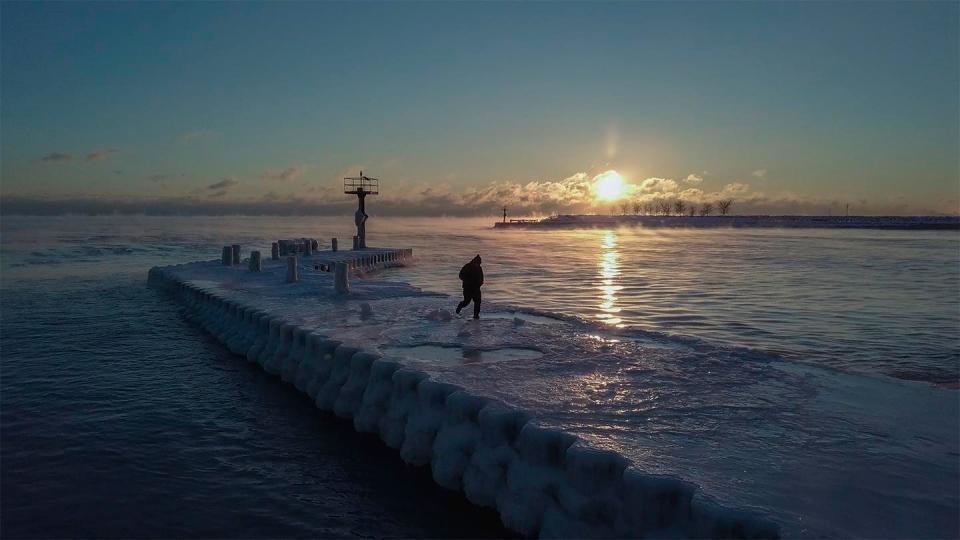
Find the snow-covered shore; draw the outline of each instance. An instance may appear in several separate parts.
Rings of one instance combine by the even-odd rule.
[[[506,403],[510,384],[503,393],[476,391],[485,386],[468,384],[472,377],[496,378],[502,360],[513,354],[598,357],[611,354],[604,344],[592,345],[573,339],[562,320],[535,321],[532,316],[492,317],[479,323],[451,324],[446,296],[428,293],[404,283],[353,279],[348,298],[335,294],[331,275],[304,265],[300,283],[283,284],[284,264],[265,260],[263,272],[255,273],[210,261],[150,269],[149,284],[169,291],[185,306],[187,315],[232,350],[310,396],[319,408],[352,421],[357,431],[375,433],[410,464],[429,465],[438,484],[461,492],[475,504],[496,508],[506,526],[524,535],[547,537],[648,537],[653,536],[759,538],[780,536],[778,525],[753,513],[721,507],[682,479],[642,472],[620,453],[606,449],[539,421],[537,412]],[[445,353],[463,357],[457,365],[442,362]]]

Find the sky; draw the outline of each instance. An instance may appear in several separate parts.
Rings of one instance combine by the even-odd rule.
[[[399,215],[496,215],[505,204],[513,215],[609,211],[630,202],[682,199],[696,205],[729,197],[738,213],[835,214],[847,204],[859,214],[960,214],[960,47],[958,2],[613,2],[465,3],[177,2],[2,2],[0,8],[0,203],[3,213],[117,212],[180,213],[347,213],[356,203],[342,192],[342,177],[364,173],[381,179],[381,194],[369,201],[370,211]],[[627,183],[620,201],[597,200],[595,184],[614,173]]]

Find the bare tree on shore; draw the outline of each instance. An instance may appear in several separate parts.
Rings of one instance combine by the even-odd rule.
[[[623,215],[627,215],[629,213],[630,209],[630,202],[628,201],[624,201],[621,205],[622,216]]]
[[[673,204],[673,208],[678,216],[682,216],[686,207],[684,201],[678,198]]]
[[[731,199],[724,199],[726,200],[721,200],[717,202],[717,206],[719,211],[721,215],[725,216],[728,214],[729,210],[732,205],[734,201]]]
[[[657,212],[662,215],[669,216],[671,212],[672,206],[670,201],[665,199],[660,199],[662,200],[657,201]]]
[[[704,202],[699,211],[699,215],[702,217],[707,216],[711,214],[713,210],[713,204],[709,202]]]
[[[634,215],[639,215],[641,212],[641,204],[639,201],[635,201],[632,203],[632,207]]]

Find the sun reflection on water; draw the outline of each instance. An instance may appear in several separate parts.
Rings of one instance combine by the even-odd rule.
[[[600,292],[599,307],[601,313],[596,316],[603,322],[612,326],[623,327],[622,319],[616,315],[621,311],[617,304],[617,294],[623,287],[618,284],[620,275],[619,259],[620,255],[617,249],[617,239],[615,231],[607,231],[602,238],[601,246],[602,250],[599,265],[600,284],[598,288]]]

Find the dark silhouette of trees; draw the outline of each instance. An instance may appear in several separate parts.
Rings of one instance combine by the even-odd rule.
[[[684,200],[678,199],[672,204],[677,216],[682,216],[686,207]]]
[[[657,200],[657,209],[658,213],[665,216],[669,216],[671,213],[672,205],[670,201],[665,199]]]
[[[726,200],[721,200],[717,202],[717,206],[719,211],[721,215],[725,216],[728,214],[729,210],[732,205],[734,201],[731,199],[724,199]]]
[[[707,216],[711,214],[713,210],[713,204],[709,202],[704,202],[699,211],[700,216]]]

